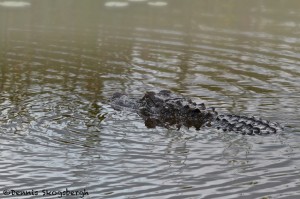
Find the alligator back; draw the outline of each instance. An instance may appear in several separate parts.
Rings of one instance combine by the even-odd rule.
[[[122,93],[115,93],[111,99],[111,103],[112,107],[118,110],[127,110],[138,113],[144,120],[147,127],[154,128],[157,126],[162,126],[168,128],[171,126],[176,126],[179,130],[182,126],[191,127],[195,127],[197,131],[202,127],[212,127],[226,131],[250,135],[262,135],[278,133],[284,129],[276,122],[271,122],[255,117],[241,116],[230,114],[218,114],[214,108],[207,108],[203,103],[197,104],[190,99],[173,93],[167,90],[163,90],[157,93],[153,92],[146,92],[144,96],[139,99],[131,98],[127,95]]]

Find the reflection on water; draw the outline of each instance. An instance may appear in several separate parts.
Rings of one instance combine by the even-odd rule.
[[[25,7],[30,6],[30,3],[29,2],[15,1],[2,1],[4,2],[0,2],[0,6],[7,7],[17,8],[20,7]]]
[[[128,2],[119,2],[109,1],[105,3],[105,6],[110,7],[124,7],[129,5]]]
[[[0,167],[1,174],[0,187],[27,190],[40,190],[44,189],[63,190],[67,189],[80,190],[87,189],[91,194],[85,198],[228,198],[299,197],[299,140],[299,90],[300,78],[299,1],[231,1],[226,3],[219,1],[152,1],[148,0],[108,1],[33,1],[0,1],[0,156],[2,160]],[[244,115],[257,115],[282,123],[287,127],[284,135],[253,137],[222,133],[211,129],[203,129],[198,132],[193,129],[184,129],[176,131],[161,128],[147,129],[140,117],[133,113],[115,112],[106,102],[114,91],[123,91],[137,97],[148,90],[155,90],[168,89],[215,107],[221,112],[231,112]]]

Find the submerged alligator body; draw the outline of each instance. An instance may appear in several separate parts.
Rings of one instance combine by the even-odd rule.
[[[187,98],[180,95],[177,95],[167,90],[163,90],[157,93],[153,92],[146,92],[142,98],[138,99],[134,98],[122,93],[114,93],[110,101],[113,108],[117,110],[127,110],[138,114],[145,120],[145,125],[149,128],[154,128],[157,126],[162,126],[168,128],[171,126],[176,126],[178,130],[182,126],[191,127],[195,127],[197,131],[202,127],[213,127],[224,131],[228,131],[250,135],[259,135],[274,134],[282,131],[283,129],[277,122],[270,122],[257,117],[240,116],[231,114],[220,114],[216,112],[214,108],[207,108],[203,103],[198,104]]]

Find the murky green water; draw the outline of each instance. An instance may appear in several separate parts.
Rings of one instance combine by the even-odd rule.
[[[75,190],[88,191],[84,198],[249,198],[300,198],[300,123],[300,88],[300,1],[275,1],[200,1],[196,0],[184,1],[175,0],[165,1],[138,0],[112,1],[35,0],[23,2],[1,0],[0,5],[0,187],[1,198],[12,198],[3,194],[3,190],[34,190],[41,198],[43,189],[54,191]],[[197,131],[193,129],[169,130],[161,128],[147,129],[140,117],[132,113],[114,111],[106,102],[113,92],[123,91],[139,97],[147,90],[157,91],[163,89],[168,89],[215,107],[221,112],[229,112],[246,115],[257,115],[267,119],[280,122],[286,126],[284,134],[264,137],[253,137],[224,133],[211,129]],[[42,198],[54,198],[58,196],[48,195]],[[31,198],[27,196],[16,196],[20,198]]]

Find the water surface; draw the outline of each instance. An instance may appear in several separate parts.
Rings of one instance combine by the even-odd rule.
[[[300,105],[300,38],[300,1],[277,1],[195,1],[165,0],[161,1],[141,0],[115,1],[79,1],[33,0],[29,1],[0,1],[0,180],[1,198],[11,198],[2,194],[3,190],[35,190],[41,197],[43,189],[55,191],[74,190],[88,190],[84,198],[257,198],[299,198],[300,194],[300,135]],[[106,102],[113,93],[120,90],[135,96],[141,96],[148,90],[156,91],[167,89],[215,107],[220,112],[229,112],[245,115],[256,115],[285,125],[284,134],[261,137],[246,136],[224,133],[210,128],[197,131],[193,129],[170,130],[162,128],[147,129],[142,119],[134,113],[114,111]],[[42,198],[54,198],[58,196],[49,195]],[[17,198],[31,198],[25,195]]]

